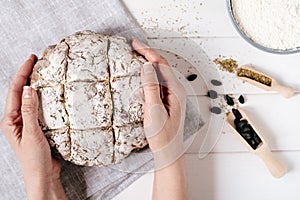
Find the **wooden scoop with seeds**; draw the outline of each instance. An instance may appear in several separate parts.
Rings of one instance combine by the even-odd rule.
[[[282,177],[286,172],[286,168],[272,153],[263,135],[255,128],[246,115],[242,110],[233,109],[227,116],[227,122],[234,132],[246,146],[249,151],[257,155],[262,159],[272,175],[276,178]]]
[[[242,66],[238,68],[236,73],[238,78],[239,78],[245,81],[263,89],[267,91],[271,91],[270,90],[279,92],[283,97],[288,98],[292,97],[296,91],[292,88],[287,86],[285,86],[281,84],[273,78],[254,69],[250,67],[246,66]]]

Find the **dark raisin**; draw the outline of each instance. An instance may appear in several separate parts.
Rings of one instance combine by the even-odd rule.
[[[217,80],[211,80],[211,84],[215,86],[221,86],[222,84],[223,83]]]
[[[213,107],[210,109],[212,113],[219,114],[221,114],[222,110],[218,107]]]
[[[240,95],[238,99],[241,104],[244,104],[245,102],[245,100],[243,96],[244,95]]]
[[[225,95],[224,98],[225,99],[227,104],[231,106],[235,105],[234,104],[234,102],[233,98],[228,95]]]
[[[244,133],[245,132],[254,132],[254,131],[251,126],[250,124],[245,124],[247,125],[244,125],[242,130],[240,131]]]
[[[242,117],[242,116],[238,109],[233,108],[232,111],[236,119],[241,119]]]
[[[212,99],[216,99],[218,96],[217,92],[213,90],[209,90],[207,94],[207,96],[211,98]]]
[[[193,81],[197,78],[197,74],[192,74],[186,77],[188,81]]]

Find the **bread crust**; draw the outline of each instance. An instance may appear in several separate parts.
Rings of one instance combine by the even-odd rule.
[[[87,31],[82,31],[63,38],[57,45],[49,46],[35,65],[31,77],[31,86],[37,90],[39,98],[39,122],[54,152],[64,159],[77,165],[90,166],[96,165],[103,166],[119,163],[129,155],[134,150],[144,148],[147,144],[143,128],[143,99],[141,91],[140,72],[144,60],[134,52],[125,38],[118,36],[113,36]]]

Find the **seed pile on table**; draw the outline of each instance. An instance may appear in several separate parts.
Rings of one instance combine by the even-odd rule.
[[[250,125],[246,119],[243,119],[243,117],[239,111],[237,109],[233,108],[232,111],[235,117],[234,123],[237,131],[246,141],[254,150],[262,143],[262,141],[251,125]]]
[[[237,71],[237,76],[242,77],[248,78],[254,80],[263,84],[267,86],[271,86],[272,80],[272,79],[268,77],[258,73],[256,73],[250,70],[243,68],[239,68]]]
[[[237,61],[230,58],[226,58],[218,57],[220,58],[216,58],[212,61],[216,64],[219,65],[219,68],[224,71],[227,71],[231,73],[235,72],[238,67]]]

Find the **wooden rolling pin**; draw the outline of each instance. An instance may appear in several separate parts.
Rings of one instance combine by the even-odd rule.
[[[227,121],[229,125],[232,129],[235,134],[239,137],[241,141],[245,144],[249,151],[259,156],[263,161],[269,170],[272,175],[276,178],[279,178],[283,176],[286,172],[286,168],[273,154],[270,149],[264,136],[255,128],[246,115],[242,110],[233,109],[233,112],[230,112],[227,117]],[[238,130],[241,132],[241,128],[245,130],[246,129],[252,128],[252,131],[254,131],[252,135],[248,133],[247,134],[247,130],[243,133],[239,133]],[[258,137],[254,136],[255,132]],[[237,118],[241,118],[239,119],[237,121]],[[239,116],[240,114],[240,117],[236,117]]]
[[[267,91],[276,91],[280,93],[283,97],[288,98],[292,97],[294,95],[295,91],[293,88],[280,84],[277,80],[252,68],[247,66],[242,66],[237,69],[237,77],[245,81],[263,89]]]

